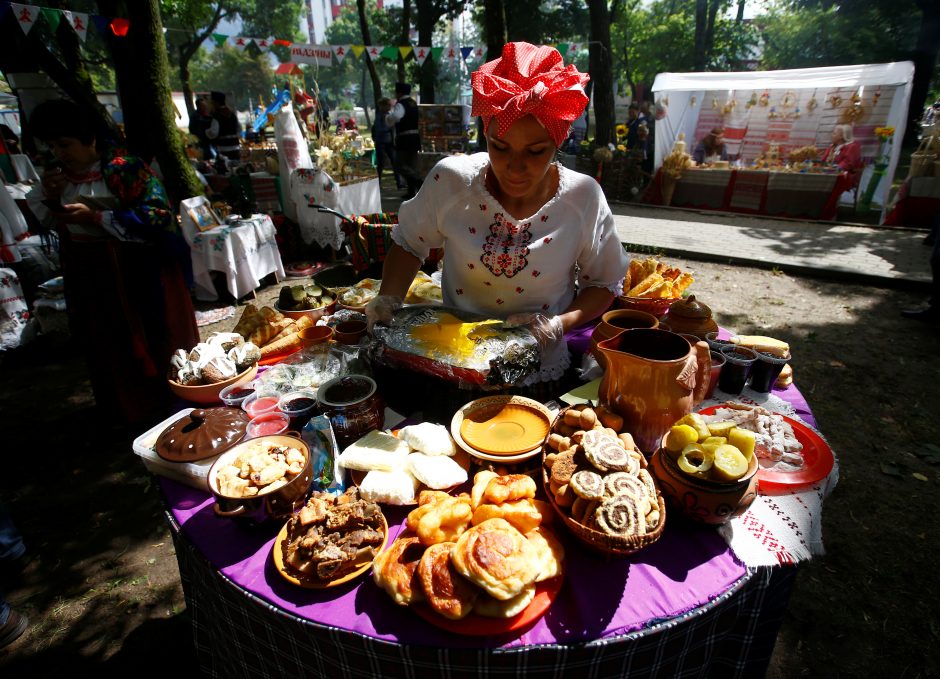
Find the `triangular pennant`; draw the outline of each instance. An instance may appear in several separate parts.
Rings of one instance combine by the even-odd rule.
[[[482,60],[485,55],[485,47],[475,47],[473,51],[473,58],[475,59]]]
[[[407,59],[408,55],[414,50],[410,45],[408,46],[404,46],[397,48],[403,60]]]
[[[555,47],[561,55],[564,58],[568,50],[568,43],[558,43]]]
[[[229,41],[231,45],[240,51],[244,51],[248,45],[251,39],[241,36],[232,36]]]
[[[10,6],[14,13],[14,16],[21,29],[23,30],[24,34],[28,34],[38,19],[39,13],[39,8],[35,6],[11,2]]]
[[[332,50],[335,57],[338,63],[342,63],[350,49],[350,45],[332,45]]]
[[[453,61],[460,57],[460,52],[458,48],[452,47],[448,47],[444,54],[444,58],[449,61]]]
[[[377,61],[385,47],[384,45],[372,45],[366,47],[366,52],[372,61]]]
[[[362,55],[365,50],[365,45],[351,45],[350,48],[353,53],[357,58],[362,56]]]
[[[106,17],[94,14],[91,17],[93,23],[100,36],[106,39],[110,31],[109,30],[110,20]]]
[[[419,65],[422,65],[431,53],[431,48],[427,46],[419,46],[414,49],[415,58]]]
[[[473,52],[474,47],[460,47],[460,53],[461,57],[466,61],[467,57]]]
[[[87,14],[74,12],[67,10],[62,10],[62,16],[66,22],[76,33],[81,43],[84,42],[87,32]]]
[[[45,19],[54,34],[61,20],[61,15],[59,10],[48,8],[41,8],[41,14]]]
[[[280,39],[275,39],[273,44],[280,46],[289,47],[293,44],[292,41],[288,40]]]
[[[439,61],[444,51],[444,47],[431,47],[431,58],[436,61]]]
[[[393,60],[397,59],[398,53],[398,48],[389,44],[388,46],[384,46],[381,52],[381,56],[386,59]]]
[[[227,35],[217,33],[213,33],[211,38],[215,41],[217,48],[222,48],[226,43],[228,39]]]
[[[256,46],[259,50],[264,51],[268,51],[271,45],[271,41],[267,38],[255,38],[254,41]]]
[[[580,51],[581,47],[581,43],[569,43],[565,54],[571,54],[573,58]]]
[[[129,21],[124,18],[114,18],[110,23],[111,31],[117,36],[122,37],[126,36],[129,29]]]

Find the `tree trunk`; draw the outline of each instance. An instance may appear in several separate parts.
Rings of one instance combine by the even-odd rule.
[[[708,9],[708,0],[695,0],[695,23],[694,46],[694,69],[697,71],[705,71],[706,28]]]
[[[191,73],[189,67],[190,57],[181,46],[180,51],[179,73],[180,74],[184,103],[186,107],[189,119],[192,120],[196,112],[194,100],[194,94],[191,82]]]
[[[746,0],[737,0],[737,9],[736,22],[741,23],[744,18],[744,13]]]
[[[487,47],[486,61],[491,61],[500,57],[503,45],[508,42],[508,36],[504,0],[484,0],[483,6],[484,12],[484,31]],[[476,121],[478,150],[487,151],[486,137],[481,118],[478,117]]]
[[[401,38],[399,44],[405,46],[410,44],[411,3],[411,0],[403,0],[402,15]],[[405,59],[399,52],[397,59],[397,73],[399,82],[406,82]]]
[[[134,0],[122,8],[114,1],[98,0],[98,7],[104,16],[126,16],[131,24],[126,38],[110,38],[127,134],[131,150],[148,162],[155,158],[159,163],[163,176],[163,181],[172,204],[177,205],[180,200],[203,193],[203,189],[185,153],[182,137],[178,132],[168,77],[169,68],[158,0]]]
[[[363,41],[364,45],[368,47],[372,45],[371,36],[365,12],[365,0],[357,0],[357,7]],[[366,61],[373,87],[373,106],[377,106],[377,102],[382,98],[382,91],[381,86],[374,63],[370,57],[366,54]]]
[[[418,30],[418,39],[419,45],[428,46],[432,45],[434,28],[437,21],[441,16],[435,12],[432,0],[414,0],[417,13],[416,23]],[[437,60],[429,57],[420,68],[419,78],[421,103],[429,104],[435,102],[435,84],[438,71]]]
[[[191,76],[189,64],[202,44],[216,29],[221,20],[228,16],[224,11],[220,2],[216,7],[211,23],[199,33],[193,36],[179,48],[179,69],[182,86],[183,98],[190,119],[195,113],[194,97],[191,82]]]
[[[922,14],[915,50],[911,57],[915,67],[908,118],[905,136],[905,142],[909,144],[916,143],[919,128],[918,123],[925,107],[940,48],[940,9],[934,0],[917,0]]]
[[[704,61],[706,65],[713,50],[714,40],[714,31],[717,14],[721,0],[709,0],[708,12],[705,36]]]
[[[606,0],[587,0],[590,15],[591,35],[589,54],[589,71],[594,87],[594,103],[596,127],[595,140],[598,146],[605,146],[613,140],[615,122],[612,69],[612,58],[609,25],[610,27],[609,14]]]

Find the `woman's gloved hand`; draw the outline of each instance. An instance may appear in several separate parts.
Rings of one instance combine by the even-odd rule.
[[[387,325],[391,323],[394,312],[402,307],[403,301],[401,297],[389,295],[378,295],[366,304],[365,311],[367,319],[368,331],[371,333],[375,324],[380,323]]]
[[[564,341],[564,331],[563,324],[559,316],[548,316],[538,313],[519,313],[510,315],[504,322],[506,326],[521,327],[526,327],[535,337],[539,344],[543,354],[560,343]]]

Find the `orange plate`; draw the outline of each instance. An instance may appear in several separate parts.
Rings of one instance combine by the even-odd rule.
[[[261,366],[266,366],[275,364],[300,351],[302,347],[298,346],[287,351],[274,354],[264,357],[257,363]]]
[[[828,476],[834,465],[834,456],[828,445],[814,430],[798,421],[784,415],[780,415],[793,429],[796,438],[803,446],[804,467],[794,472],[781,472],[759,467],[757,474],[759,488],[770,490],[785,490],[793,486],[814,483]],[[723,406],[711,406],[698,412],[704,415],[710,415]]]
[[[461,620],[453,620],[440,615],[424,603],[414,604],[409,607],[420,617],[436,626],[456,634],[471,636],[494,636],[524,629],[540,618],[551,605],[559,593],[563,580],[563,575],[536,584],[536,595],[524,611],[510,618],[493,618],[471,613]]]
[[[334,580],[322,581],[311,579],[301,579],[290,573],[285,566],[282,544],[287,535],[288,521],[282,528],[276,537],[272,551],[272,555],[276,569],[280,575],[293,584],[308,589],[323,589],[342,585],[358,577],[367,571],[372,565],[373,559],[369,560],[350,572]],[[383,525],[385,537],[381,545],[376,548],[376,554],[381,553],[385,548],[388,542],[388,525],[383,514]]]
[[[528,451],[536,447],[545,439],[550,427],[550,423],[542,412],[526,405],[510,403],[505,405],[466,414],[460,425],[460,433],[465,442],[482,452],[497,455],[514,455]]]

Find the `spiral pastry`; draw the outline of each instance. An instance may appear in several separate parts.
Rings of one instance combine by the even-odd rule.
[[[604,490],[606,496],[611,497],[625,495],[635,498],[639,508],[644,515],[650,511],[651,503],[646,486],[638,477],[625,472],[614,472],[604,477]]]
[[[570,487],[578,497],[588,500],[598,500],[603,498],[605,493],[604,479],[598,473],[588,470],[579,470],[572,475],[569,482]]]
[[[592,430],[584,434],[581,445],[589,462],[600,471],[620,471],[636,473],[640,467],[638,461],[632,457],[616,438],[605,432],[598,430]]]
[[[620,495],[607,499],[595,510],[595,519],[597,527],[603,532],[612,536],[625,537],[645,534],[646,530],[645,513],[641,511],[635,498],[628,495]]]

